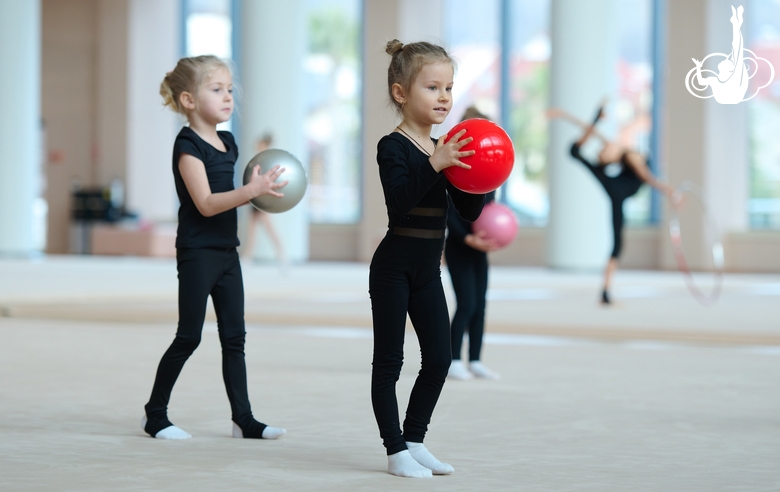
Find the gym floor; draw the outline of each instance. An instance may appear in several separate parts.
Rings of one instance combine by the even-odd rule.
[[[607,309],[597,305],[600,274],[503,267],[492,268],[483,363],[502,374],[501,380],[447,381],[425,443],[438,458],[455,466],[455,475],[422,479],[404,479],[385,474],[386,460],[371,409],[369,393],[372,348],[367,264],[314,263],[284,267],[245,263],[248,377],[254,413],[259,420],[287,428],[288,434],[278,441],[235,440],[230,437],[230,412],[221,377],[219,344],[212,314],[204,327],[204,341],[187,364],[172,395],[170,419],[194,436],[186,441],[157,441],[143,434],[139,424],[159,359],[174,335],[176,319],[176,277],[174,260],[55,256],[32,260],[0,259],[0,490],[254,490],[427,490],[539,490],[780,490],[780,275],[727,275],[719,303],[703,308],[690,296],[678,272],[618,271],[614,288],[615,305]],[[398,386],[399,403],[404,406],[420,362],[412,330],[407,335],[405,367]],[[445,268],[443,281],[449,297],[454,298]]]

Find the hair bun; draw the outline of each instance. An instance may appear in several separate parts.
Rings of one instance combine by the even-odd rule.
[[[404,44],[397,39],[393,39],[393,40],[388,42],[386,46],[386,53],[392,56],[396,53],[400,51],[404,48]]]

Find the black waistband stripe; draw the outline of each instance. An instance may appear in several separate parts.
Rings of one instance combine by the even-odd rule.
[[[446,210],[443,208],[434,208],[420,207],[416,207],[411,209],[408,215],[422,216],[431,217],[440,217],[445,216]]]
[[[394,235],[406,236],[410,237],[426,239],[438,239],[444,237],[444,230],[432,229],[419,229],[395,226],[392,231]]]

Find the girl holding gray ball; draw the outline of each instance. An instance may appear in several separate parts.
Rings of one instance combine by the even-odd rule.
[[[235,190],[233,182],[234,166],[238,156],[237,146],[231,132],[217,131],[217,124],[229,120],[234,109],[232,75],[226,63],[213,55],[180,59],[175,69],[167,74],[159,89],[165,104],[186,117],[190,125],[182,128],[175,140],[173,154],[173,171],[176,189],[180,203],[176,244],[177,254],[179,322],[175,338],[159,363],[153,388],[142,423],[145,432],[158,439],[188,439],[190,434],[169,422],[167,408],[173,387],[186,361],[200,343],[208,296],[212,298],[216,314],[223,359],[222,372],[233,416],[233,437],[276,439],[286,433],[285,429],[268,426],[254,419],[249,402],[244,349],[245,337],[243,281],[237,248],[237,207],[261,195],[284,196],[279,190],[288,182],[275,182],[284,170],[278,165],[262,174],[255,168],[247,184]]]

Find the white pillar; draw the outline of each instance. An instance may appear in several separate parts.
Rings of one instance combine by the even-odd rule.
[[[176,219],[177,203],[171,164],[173,141],[183,121],[168,109],[163,107],[159,87],[166,73],[174,68],[180,56],[180,0],[130,0],[129,8],[127,86],[128,122],[127,152],[127,205],[131,211],[139,213],[142,218],[154,221],[171,221]]]
[[[553,0],[551,15],[551,39],[552,45],[550,94],[552,107],[559,107],[586,121],[592,120],[599,102],[605,96],[614,92],[616,86],[617,32],[615,28],[614,0]],[[566,122],[556,119],[551,125],[548,153],[548,176],[550,203],[550,215],[547,230],[547,262],[550,267],[598,269],[604,265],[612,244],[611,217],[608,199],[601,186],[583,166],[569,156],[569,147],[583,131]]]
[[[269,1],[241,0],[240,5],[240,49],[239,82],[241,90],[238,107],[238,117],[240,128],[240,157],[235,170],[240,179],[247,163],[255,153],[255,144],[258,137],[265,132],[272,133],[274,140],[273,147],[291,152],[306,168],[308,160],[303,134],[304,113],[302,80],[303,76],[302,63],[304,57],[306,36],[302,0]],[[309,247],[308,199],[305,195],[303,201],[289,211],[279,214],[272,214],[271,218],[283,244],[288,259],[296,263],[308,259]],[[267,241],[258,241],[254,257],[266,259],[275,258],[273,249]],[[262,227],[258,227],[258,234],[263,235]]]
[[[41,23],[41,8],[39,0],[0,0],[0,57],[3,61],[3,74],[0,78],[0,106],[2,113],[0,120],[0,210],[0,255],[28,255],[34,250],[33,231],[33,206],[38,193],[41,160],[40,149],[41,118],[40,107]]]

